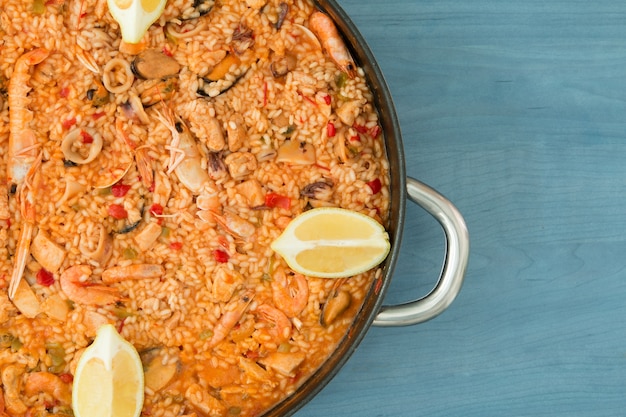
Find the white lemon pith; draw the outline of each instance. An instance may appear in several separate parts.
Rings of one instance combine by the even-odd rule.
[[[72,406],[76,417],[136,417],[140,415],[143,404],[144,394],[144,376],[141,360],[134,346],[120,336],[112,325],[103,325],[98,331],[95,340],[84,352],[80,358],[76,369],[72,393]]]
[[[162,14],[166,4],[167,0],[107,0],[110,13],[119,24],[122,32],[122,38],[126,43],[135,44],[140,42],[149,28]]]
[[[305,275],[323,278],[339,278],[352,276],[366,271],[380,264],[388,255],[390,248],[388,235],[383,226],[375,220],[363,214],[340,208],[316,208],[308,211],[296,217],[271,245],[272,249],[283,257],[291,269]]]

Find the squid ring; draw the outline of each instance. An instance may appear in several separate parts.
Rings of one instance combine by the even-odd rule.
[[[69,132],[62,141],[61,148],[66,159],[74,163],[81,165],[86,164],[94,160],[101,151],[103,144],[103,140],[100,134],[96,133],[94,130],[86,128],[78,128]],[[75,144],[89,147],[87,156],[85,156],[76,150]],[[89,140],[84,139],[89,138]]]
[[[117,58],[109,60],[104,67],[103,84],[108,91],[114,94],[120,94],[130,89],[134,81],[134,77],[129,63],[122,59]],[[113,84],[114,80],[113,70],[117,68],[122,69],[124,81],[118,84]]]

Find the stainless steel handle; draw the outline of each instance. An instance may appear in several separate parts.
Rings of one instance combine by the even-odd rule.
[[[446,253],[440,277],[432,291],[422,298],[403,304],[382,307],[378,315],[372,323],[376,326],[400,326],[411,325],[423,322],[435,317],[445,310],[456,297],[462,286],[469,258],[469,250],[470,246],[468,230],[461,214],[451,202],[432,188],[410,177],[407,180],[407,191],[410,200],[420,206],[435,218],[443,228],[446,239]]]

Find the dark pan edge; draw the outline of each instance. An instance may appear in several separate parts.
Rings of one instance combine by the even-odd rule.
[[[367,81],[375,96],[375,102],[385,136],[387,155],[390,163],[391,179],[391,210],[390,225],[387,229],[391,243],[391,251],[384,263],[382,284],[375,285],[370,289],[363,306],[350,330],[327,361],[290,396],[265,413],[264,416],[292,416],[321,391],[340,370],[360,344],[383,304],[385,294],[390,283],[399,254],[405,219],[406,191],[406,173],[404,151],[399,123],[391,95],[381,70],[365,40],[343,9],[333,0],[315,1],[319,9],[327,13],[334,21],[349,46],[358,66],[363,67]]]

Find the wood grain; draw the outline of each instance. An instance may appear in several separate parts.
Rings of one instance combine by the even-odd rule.
[[[448,311],[428,323],[406,328],[372,328],[353,357],[325,389],[300,411],[296,416],[621,416],[626,411],[626,238],[626,3],[606,0],[584,1],[393,0],[385,2],[341,0],[340,4],[353,19],[378,59],[394,98],[402,128],[408,173],[438,189],[458,206],[467,221],[472,243],[470,264],[462,292]],[[386,301],[395,304],[427,292],[439,272],[444,240],[437,225],[418,208],[408,206],[409,218],[398,267]]]

